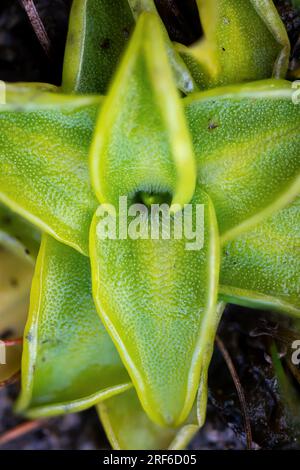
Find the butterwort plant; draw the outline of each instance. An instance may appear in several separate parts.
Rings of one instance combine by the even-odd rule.
[[[227,303],[269,310],[299,318],[300,128],[300,107],[293,100],[294,87],[286,79],[290,47],[285,29],[271,0],[197,0],[204,37],[190,46],[172,42],[152,0],[73,0],[62,81],[61,88],[46,84],[6,84],[5,104],[0,105],[0,194],[2,221],[9,217],[11,224],[0,224],[1,242],[16,256],[35,266],[30,291],[30,305],[24,333],[21,391],[15,410],[30,418],[53,416],[82,410],[95,405],[113,449],[183,449],[206,420],[207,378],[217,327]],[[151,211],[142,211],[136,223],[136,237],[99,236],[99,223],[114,224],[118,235],[121,223],[129,224],[131,205],[147,208],[166,203],[171,222],[190,206],[192,233],[202,232],[202,249],[188,250],[186,233],[176,236],[172,222],[168,237],[144,237],[141,228],[151,226]],[[125,221],[118,209],[120,198],[125,198],[129,216]],[[197,207],[203,207],[203,217],[200,226],[195,215]]]

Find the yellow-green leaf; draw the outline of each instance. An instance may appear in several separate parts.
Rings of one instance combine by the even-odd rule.
[[[214,210],[209,198],[198,187],[192,201],[193,209],[192,228],[203,235],[204,245],[200,244],[192,252],[184,235],[181,239],[175,239],[173,223],[169,239],[132,239],[113,239],[102,237],[101,228],[103,220],[115,219],[111,214],[103,218],[101,205],[95,216],[91,227],[90,250],[92,273],[93,294],[96,306],[103,322],[110,334],[132,379],[143,407],[151,419],[161,425],[177,426],[184,422],[190,411],[194,401],[200,378],[207,367],[211,356],[218,317],[216,313],[219,261],[219,242]],[[200,223],[196,213],[197,205],[204,205],[204,218]],[[117,216],[117,234],[120,227],[119,220]],[[152,218],[149,214],[148,224]],[[123,214],[116,214],[122,218]]]
[[[248,84],[230,86],[204,92],[185,99],[185,108],[198,165],[198,182],[211,198],[215,207],[223,243],[254,226],[277,210],[289,203],[299,191],[300,181],[300,107],[294,104],[292,98],[294,92],[289,81],[267,80]]]
[[[258,14],[269,30],[279,46],[279,53],[276,59],[273,70],[273,76],[276,78],[284,78],[287,72],[289,64],[290,48],[290,44],[287,31],[285,26],[280,17],[276,7],[273,0],[250,0]]]
[[[170,428],[162,427],[152,422],[148,417],[141,406],[135,391],[132,389],[116,396],[108,399],[98,404],[97,409],[104,429],[112,447],[117,450],[149,450],[168,449],[177,450],[184,449],[197,431],[198,429],[195,416],[191,416],[188,422],[181,428]]]
[[[284,78],[287,71],[289,58],[290,46],[286,30],[272,1],[268,0],[197,0],[201,22],[205,37],[197,43],[189,47],[177,44],[177,49],[189,68],[198,86],[202,89],[213,88],[217,86],[269,78],[273,75],[277,78]]]
[[[92,298],[89,260],[71,248],[58,242],[45,234],[38,257],[31,291],[30,310],[24,336],[24,348],[22,362],[22,392],[16,409],[31,417],[48,416],[80,410],[88,407],[114,394],[122,392],[131,386],[128,376],[118,355],[96,312]]]
[[[74,0],[72,6],[64,62],[63,79],[62,88],[65,93],[105,93],[112,76],[118,64],[120,56],[125,46],[135,22],[127,0]]]
[[[179,96],[174,83],[168,60],[161,23],[155,15],[144,12],[140,17],[135,31],[108,95],[104,102],[97,122],[90,155],[91,163],[90,168],[92,182],[99,202],[117,204],[120,196],[132,194],[138,191],[171,193],[173,198],[173,203],[184,204],[190,201],[194,192],[196,177],[196,166],[192,146]]]
[[[100,97],[73,97],[60,94],[43,92],[33,87],[17,87],[7,86],[7,104],[0,106],[0,201],[47,233],[87,255],[88,251],[88,232],[91,219],[97,205],[89,180],[87,158],[93,126],[101,99]]]
[[[0,241],[0,339],[5,338],[18,338],[22,336],[28,312],[29,304],[29,296],[30,288],[33,272],[32,264],[21,258],[15,253],[10,251],[2,246]],[[0,364],[0,382],[7,379],[20,370],[20,366],[22,349],[22,345],[15,345],[17,346],[6,347],[6,364]]]
[[[300,234],[299,230],[300,224],[300,197],[287,207],[279,211],[252,230],[225,245],[223,249],[220,294],[226,301],[255,308],[275,310],[295,316],[300,317]]]
[[[163,24],[162,20],[160,20],[163,31],[166,49],[168,54],[169,61],[172,68],[173,74],[177,87],[185,94],[189,94],[193,92],[197,91],[197,86],[194,80],[192,75],[185,64],[183,60],[174,48],[169,37],[167,32]],[[149,12],[159,16],[154,0],[127,0],[132,10],[134,16],[137,20],[143,12]]]

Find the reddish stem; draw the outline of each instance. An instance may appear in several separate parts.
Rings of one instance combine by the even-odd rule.
[[[1,389],[11,384],[18,382],[20,378],[20,371],[19,371],[7,379],[1,382],[0,383],[0,389]]]
[[[39,15],[33,0],[20,0],[23,7],[26,12],[31,24],[34,31],[39,41],[47,56],[50,57],[50,53],[51,45],[50,40],[43,23]]]
[[[9,347],[23,344],[23,339],[21,336],[20,338],[16,338],[12,339],[0,340],[6,345],[4,346]]]
[[[247,410],[247,406],[245,397],[243,389],[241,384],[236,370],[232,360],[221,338],[217,334],[216,339],[217,345],[226,363],[231,375],[236,388],[239,399],[241,405],[241,409],[243,417],[245,429],[247,444],[247,449],[251,451],[253,443],[250,419]]]
[[[33,421],[27,421],[4,433],[0,436],[0,445],[2,445],[6,444],[23,436],[26,434],[38,429],[43,425],[43,421],[39,420],[35,420]]]

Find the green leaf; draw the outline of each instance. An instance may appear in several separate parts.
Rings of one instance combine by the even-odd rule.
[[[87,158],[93,128],[101,97],[72,97],[54,93],[46,93],[34,88],[7,86],[7,105],[0,105],[0,201],[47,233],[87,255],[88,251],[88,232],[91,219],[97,205],[89,181]]]
[[[6,247],[20,257],[30,261],[32,263],[34,263],[39,249],[40,241],[40,233],[34,226],[2,204],[0,204],[0,246]]]
[[[284,78],[287,72],[289,64],[290,52],[290,44],[287,31],[285,26],[280,17],[276,7],[275,6],[273,0],[250,0],[255,9],[271,33],[273,37],[277,42],[280,46],[280,51],[275,62],[273,72],[273,76],[276,78]]]
[[[164,37],[160,23],[156,16],[149,13],[143,13],[140,17],[135,31],[108,95],[104,102],[97,122],[91,150],[91,178],[99,202],[117,204],[120,196],[132,194],[139,191],[173,194],[173,203],[184,204],[189,202],[194,192],[196,177],[196,167],[191,140],[187,128],[185,118],[180,99],[174,84],[165,46]]]
[[[193,231],[197,222],[195,213],[197,204],[204,204],[204,218],[202,230],[198,219],[197,229],[200,233],[204,229],[204,246],[194,251],[187,247],[187,238],[175,239],[173,229],[169,239],[132,239],[109,239],[101,236],[101,225],[104,219],[100,207],[93,220],[91,228],[90,249],[92,272],[93,294],[96,306],[103,322],[110,334],[132,379],[143,407],[151,419],[159,424],[169,426],[177,426],[184,422],[192,407],[202,371],[206,370],[211,356],[218,317],[216,312],[219,260],[219,242],[214,210],[207,196],[198,188],[192,201],[193,209]],[[124,222],[123,213],[119,213],[116,221],[117,231]],[[109,214],[107,220],[114,220],[114,216]]]
[[[105,93],[112,76],[118,64],[119,59],[135,23],[132,13],[127,0],[74,0],[72,6],[64,62],[62,90],[66,92],[85,93]]]
[[[197,431],[199,426],[192,424],[197,420],[193,415],[188,422],[181,429],[171,428],[164,428],[152,422],[148,417],[141,406],[135,391],[130,389],[127,391],[98,404],[97,408],[101,421],[111,445],[115,450],[149,450],[168,449],[177,450],[184,449]]]
[[[300,177],[300,106],[296,106],[292,100],[293,89],[290,82],[274,80],[265,81],[227,87],[200,93],[184,100],[186,112],[198,165],[198,182],[211,198],[215,207],[223,243],[250,229],[277,210],[289,203],[299,191]]]
[[[295,316],[300,317],[300,283],[300,237],[299,233],[300,219],[300,196],[292,204],[278,212],[251,231],[225,245],[223,249],[220,294],[226,301],[255,308],[275,310]]]
[[[191,74],[180,55],[176,51],[173,46],[166,30],[163,24],[162,20],[160,20],[161,26],[163,26],[163,32],[165,44],[166,49],[168,54],[169,62],[172,68],[173,74],[177,87],[185,94],[189,94],[193,92],[197,91],[197,86]],[[152,13],[159,16],[154,0],[127,0],[130,6],[133,14],[136,19],[144,12]]]
[[[289,40],[284,26],[272,1],[268,0],[197,0],[202,27],[204,32],[204,39],[189,47],[177,45],[178,50],[191,72],[199,88],[205,89],[247,81],[269,78],[273,75],[277,78],[284,78],[287,71],[290,48]]]
[[[13,84],[6,83],[5,85],[9,100],[8,99],[9,103],[16,102],[16,98],[15,93],[17,90],[19,93],[22,91],[24,97],[31,96],[35,97],[35,92],[58,92],[60,87],[54,86],[56,85],[40,82],[14,82]],[[27,92],[30,95],[26,95]]]
[[[140,14],[145,11],[154,13],[159,17],[153,0],[113,0],[74,0],[71,11],[64,63],[62,88],[65,93],[106,93],[109,83],[116,69],[129,37]],[[164,27],[164,38],[177,87],[185,94],[191,93],[197,89],[193,79],[183,60],[175,50]]]
[[[89,260],[68,246],[62,244],[44,234],[39,254],[32,286],[29,316],[25,331],[22,364],[22,392],[16,409],[31,417],[48,416],[81,410],[130,387],[129,378],[109,337],[97,316],[92,297]]]

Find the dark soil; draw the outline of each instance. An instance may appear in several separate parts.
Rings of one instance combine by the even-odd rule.
[[[59,85],[61,80],[63,53],[67,30],[69,12],[71,4],[71,0],[36,0],[35,3],[40,16],[44,23],[51,42],[51,60],[48,59],[38,41],[25,12],[18,0],[1,0],[0,7],[0,69],[1,79],[5,81],[36,81],[47,82]]]
[[[40,428],[4,445],[0,446],[0,450],[13,450],[17,449],[30,450],[83,450],[108,449],[109,445],[106,439],[105,434],[100,425],[98,417],[94,408],[92,408],[82,413],[70,414],[63,417],[53,418],[44,421]],[[12,412],[12,407],[18,394],[19,385],[11,385],[0,391],[0,436],[5,432],[14,428],[25,421]]]
[[[248,415],[251,425],[253,442],[252,447],[258,449],[300,449],[300,428],[295,416],[299,415],[299,411],[293,414],[294,401],[285,395],[283,399],[271,359],[271,347],[275,342],[282,357],[288,357],[289,344],[285,338],[293,337],[295,325],[288,320],[265,313],[238,307],[230,306],[226,310],[220,326],[219,333],[233,361],[246,398]],[[63,55],[71,0],[36,0],[35,4],[44,23],[51,42],[50,59],[46,56],[35,35],[25,13],[17,0],[1,0],[0,13],[0,79],[8,81],[43,81],[60,85]],[[190,446],[194,449],[244,449],[246,445],[245,427],[235,386],[218,348],[215,349],[209,375],[209,400],[207,422]],[[81,413],[46,420],[40,428],[3,446],[2,449],[103,449],[109,447],[95,411],[91,409]],[[155,0],[171,36],[174,40],[189,44],[201,37],[201,26],[195,13],[194,0]],[[292,43],[291,70],[296,70],[300,65],[300,15],[291,6],[290,1],[275,1],[284,21]],[[12,407],[18,392],[18,385],[12,385],[0,390],[0,435],[20,424],[23,420],[12,412]],[[299,393],[299,385],[285,368],[286,375],[290,384],[288,390]]]

